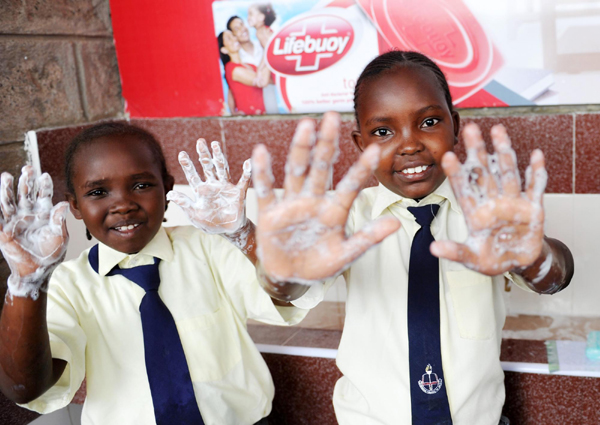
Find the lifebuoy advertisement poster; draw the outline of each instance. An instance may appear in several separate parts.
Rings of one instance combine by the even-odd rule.
[[[598,81],[600,68],[600,13],[593,13],[572,2],[498,0],[492,3],[473,0],[279,0],[268,2],[239,0],[204,2],[186,0],[159,6],[159,11],[151,11],[153,0],[136,10],[140,20],[139,26],[121,24],[138,0],[123,2],[112,0],[115,39],[124,95],[130,115],[152,117],[318,113],[331,110],[352,112],[355,82],[365,65],[377,55],[391,49],[419,51],[434,60],[446,74],[456,107],[493,107],[598,103],[598,95],[581,81]],[[152,25],[143,25],[145,18]]]

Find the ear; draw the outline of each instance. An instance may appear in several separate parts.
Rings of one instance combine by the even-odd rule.
[[[460,116],[458,112],[453,110],[452,114],[453,122],[454,129],[453,127],[455,139],[454,144],[458,144],[459,138],[458,140],[460,129]]]
[[[356,131],[352,131],[351,135],[354,143],[358,148],[361,152],[363,152],[365,148],[362,137],[360,131],[354,130]]]
[[[174,178],[172,175],[168,174],[165,179],[164,184],[165,195],[174,188]]]
[[[66,193],[66,199],[69,204],[71,212],[76,219],[81,220],[82,216],[80,211],[78,207],[77,201],[75,195],[68,193]]]
[[[226,47],[221,47],[220,49],[221,53],[225,54],[226,55],[230,54],[229,53],[229,52]]]

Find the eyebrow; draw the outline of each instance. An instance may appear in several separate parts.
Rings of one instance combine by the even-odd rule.
[[[365,126],[368,126],[372,124],[379,123],[386,123],[392,121],[392,117],[380,116],[376,116],[371,118],[370,118],[365,122]],[[439,105],[435,104],[433,105],[429,105],[419,109],[413,114],[418,116],[422,114],[431,110],[443,110],[444,108]]]
[[[110,179],[107,178],[103,179],[95,180],[91,181],[87,181],[83,186],[83,188],[89,188],[101,186],[105,185]],[[134,174],[129,177],[133,180],[146,179],[156,180],[156,176],[152,173],[148,172],[143,172],[141,173]]]
[[[416,115],[419,115],[426,112],[430,110],[441,110],[445,109],[441,106],[436,104],[432,105],[429,105],[422,108],[417,111],[416,110]]]
[[[87,181],[83,186],[83,188],[90,188],[104,185],[108,180],[109,179],[99,179],[101,180]]]
[[[131,176],[131,179],[137,180],[138,179],[150,179],[155,180],[156,178],[156,177],[153,173],[147,172],[141,172],[143,173],[138,173]]]

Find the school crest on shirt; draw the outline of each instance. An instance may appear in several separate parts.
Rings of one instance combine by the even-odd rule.
[[[419,386],[424,393],[429,394],[435,394],[441,389],[443,381],[441,378],[439,380],[437,374],[433,373],[433,370],[430,364],[428,364],[425,370],[426,373],[422,375],[422,379],[418,381]]]

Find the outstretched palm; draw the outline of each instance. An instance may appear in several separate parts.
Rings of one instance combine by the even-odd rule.
[[[52,271],[64,258],[68,242],[68,235],[66,227],[66,216],[68,205],[65,201],[52,207],[52,197],[53,189],[51,177],[45,173],[36,179],[32,167],[26,165],[19,180],[18,191],[18,198],[16,202],[13,190],[13,178],[8,172],[1,175],[0,198],[0,249],[11,270],[8,282],[11,295],[25,296],[36,293]]]
[[[212,142],[212,157],[204,139],[199,139],[197,143],[197,150],[204,175],[206,181],[202,181],[187,153],[182,151],[179,155],[179,161],[188,181],[194,192],[195,196],[194,200],[179,192],[173,191],[168,193],[167,198],[181,207],[189,218],[194,226],[207,233],[216,234],[227,234],[237,232],[246,223],[245,208],[245,200],[251,172],[249,160],[244,163],[242,175],[237,185],[231,184],[227,161],[221,150],[219,142]]]
[[[333,164],[337,155],[339,130],[339,114],[329,113],[324,116],[318,140],[314,149],[315,129],[311,120],[302,120],[296,131],[287,160],[283,200],[277,201],[273,191],[273,179],[269,154],[263,145],[256,146],[253,153],[253,180],[258,199],[259,212],[256,235],[259,248],[258,256],[267,275],[274,281],[310,284],[339,274],[368,249],[381,241],[399,228],[399,221],[390,217],[380,219],[350,237],[345,235],[345,226],[352,203],[378,163],[380,154],[378,146],[369,147],[338,185],[334,193],[329,195],[326,190]]]
[[[515,268],[529,266],[538,258],[542,250],[544,233],[543,229],[544,215],[542,200],[547,178],[542,151],[536,150],[532,153],[530,166],[527,171],[526,192],[521,194],[521,184],[516,163],[516,157],[505,129],[501,126],[495,126],[492,130],[495,154],[488,155],[478,127],[474,124],[470,124],[465,127],[463,134],[468,155],[466,162],[462,166],[452,151],[445,154],[442,165],[464,212],[469,232],[467,240],[463,244],[450,241],[437,241],[432,244],[431,250],[434,255],[462,263],[472,269],[488,275],[496,275]]]

